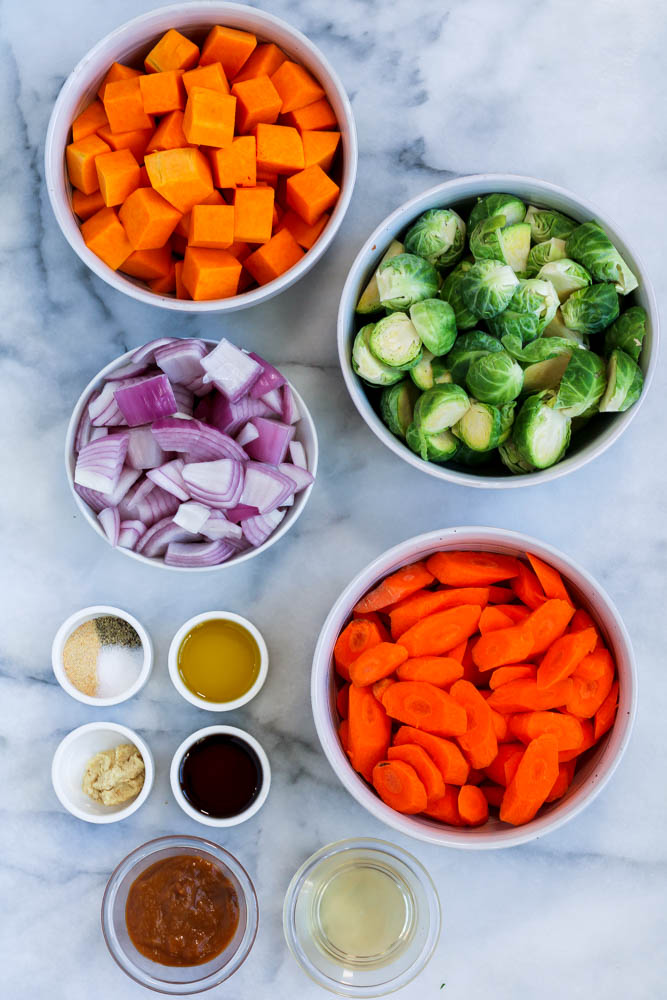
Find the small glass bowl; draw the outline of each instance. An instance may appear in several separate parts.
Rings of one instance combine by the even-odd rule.
[[[380,997],[403,987],[421,972],[433,954],[440,934],[441,912],[437,891],[427,871],[413,856],[396,845],[376,839],[360,838],[343,840],[324,847],[310,857],[295,874],[286,893],[283,910],[283,927],[288,947],[303,970],[318,985],[341,996],[358,997]],[[405,901],[406,919],[399,940],[385,956],[376,956],[366,961],[354,960],[333,949],[324,950],[317,942],[317,905],[321,897],[321,881],[332,877],[341,868],[353,865],[373,867],[392,877]]]
[[[253,884],[244,868],[232,855],[216,844],[198,837],[171,835],[150,841],[132,851],[117,867],[110,877],[103,897],[101,917],[105,941],[114,960],[129,977],[139,984],[156,992],[174,996],[192,995],[216,987],[235,973],[248,955],[254,943],[258,926],[258,904]],[[235,888],[239,903],[239,923],[233,938],[223,951],[207,963],[185,967],[165,966],[146,958],[134,946],[128,935],[125,918],[125,909],[129,889],[137,877],[154,863],[163,859],[184,854],[202,857],[219,867]]]

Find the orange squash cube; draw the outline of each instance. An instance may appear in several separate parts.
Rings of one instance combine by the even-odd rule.
[[[233,79],[233,83],[241,82],[256,77],[265,75],[271,76],[287,58],[284,52],[274,43],[259,43],[244,64],[241,70]]]
[[[174,265],[175,290],[177,299],[186,300],[190,300],[191,296],[184,284],[182,280],[182,274],[184,263],[181,259],[181,261],[176,261]]]
[[[102,103],[99,99],[95,99],[86,109],[77,116],[72,125],[72,138],[74,142],[96,132],[108,122],[108,120]]]
[[[212,193],[213,185],[210,167],[207,159],[199,149],[188,147],[177,149],[170,149],[149,154],[144,160],[152,187],[182,213],[190,211],[194,205],[199,203]]]
[[[320,217],[314,224],[308,225],[296,212],[289,210],[283,216],[280,221],[279,225],[281,229],[287,228],[300,246],[307,250],[312,247],[322,232],[329,220],[330,216],[326,211]]]
[[[153,121],[144,110],[139,77],[133,77],[126,79],[110,82],[105,87],[103,103],[111,132],[118,133],[153,128]]]
[[[251,246],[244,242],[235,241],[226,251],[230,253],[237,259],[242,262],[251,254],[252,250]]]
[[[162,247],[167,242],[181,217],[181,213],[176,209],[151,187],[140,187],[128,196],[119,210],[119,217],[134,249],[154,249]]]
[[[234,207],[227,205],[199,205],[193,206],[188,241],[189,246],[217,249],[227,249],[234,241]]]
[[[258,123],[272,124],[276,122],[280,113],[282,102],[279,94],[268,76],[259,77],[233,84],[232,93],[237,99],[236,120],[236,127],[238,132],[245,133],[251,132]]]
[[[284,123],[293,126],[301,132],[308,130],[335,130],[338,126],[337,119],[329,101],[325,98],[321,98],[313,103],[283,115]]]
[[[170,149],[187,147],[188,143],[182,128],[184,115],[182,111],[176,110],[164,116],[155,130],[152,134],[145,151],[147,153]]]
[[[187,70],[196,65],[200,55],[198,46],[182,34],[174,29],[169,29],[152,49],[145,58],[144,65],[147,73],[154,73],[171,70]]]
[[[266,243],[245,259],[244,266],[261,286],[274,280],[297,263],[304,256],[304,252],[292,235],[289,229],[285,228],[280,231]]]
[[[257,144],[257,170],[280,174],[292,174],[304,168],[304,152],[302,140],[297,130],[290,127],[266,124],[258,124],[254,131]]]
[[[234,134],[234,127],[236,103],[235,97],[198,87],[192,87],[189,93],[184,115],[183,130],[189,143],[217,147],[225,147],[231,145]]]
[[[95,133],[70,144],[66,148],[66,161],[69,179],[72,185],[84,194],[91,194],[100,188],[95,163],[95,157],[110,151],[110,147]]]
[[[190,232],[190,227],[192,210],[182,216],[174,231],[176,235],[184,237],[187,243]],[[219,191],[214,189],[212,193],[199,204],[204,205],[225,205],[227,204]],[[183,246],[183,254],[185,249]]]
[[[310,104],[325,96],[325,91],[304,67],[292,61],[287,60],[272,74],[271,79],[282,100],[282,112],[285,114]]]
[[[236,294],[242,267],[241,263],[232,255],[225,250],[202,248],[188,246],[185,255],[182,272],[182,282],[194,300],[208,300],[231,297]]]
[[[140,166],[140,172],[139,187],[151,187],[150,181],[148,175],[145,165]]]
[[[312,225],[317,221],[322,214],[334,205],[338,197],[340,189],[319,166],[313,165],[287,178],[286,185],[286,199],[288,206],[294,210],[307,224]]]
[[[114,61],[109,69],[104,78],[98,90],[98,96],[103,102],[105,88],[108,83],[140,76],[140,71],[131,67],[115,62]]]
[[[84,194],[75,188],[72,193],[72,206],[76,215],[83,221],[89,218],[105,206],[101,191],[99,189],[90,194]]]
[[[127,132],[119,133],[113,133],[107,124],[98,130],[98,134],[108,145],[113,150],[128,149],[139,163],[143,162],[144,156],[153,133],[152,129],[131,130]]]
[[[240,188],[235,189],[234,202],[235,218],[234,241],[264,244],[271,238],[273,218],[274,192],[273,188],[268,187]]]
[[[315,131],[305,130],[301,134],[304,152],[305,167],[318,165],[327,173],[332,165],[334,156],[340,141],[340,132]]]
[[[170,247],[167,243],[164,247],[144,250],[136,250],[124,261],[119,269],[126,274],[147,281],[167,276],[169,273],[172,261]]]
[[[237,29],[224,27],[217,25],[212,28],[203,44],[200,62],[201,67],[211,63],[220,62],[228,79],[234,78],[246,62],[257,45],[257,39],[253,34]]]
[[[84,241],[87,247],[112,269],[116,270],[123,264],[133,251],[132,247],[114,209],[105,207],[82,223],[81,230]]]
[[[209,150],[209,156],[215,187],[231,189],[238,187],[254,187],[256,183],[256,141],[254,136],[242,136],[234,138],[231,145],[225,148]]]
[[[153,292],[164,295],[168,294],[176,290],[175,268],[175,262],[172,260],[169,272],[165,275],[148,281],[149,286]]]
[[[183,74],[181,70],[167,70],[140,76],[139,81],[144,111],[150,115],[162,115],[177,110],[183,110],[185,103],[185,94],[182,79]]]
[[[183,82],[188,96],[191,89],[196,86],[219,92],[223,94],[229,95],[230,91],[229,85],[220,61],[206,65],[202,65],[186,72],[183,76]]]
[[[107,207],[121,205],[130,194],[139,187],[140,173],[139,165],[130,151],[126,149],[111,151],[97,156],[95,162],[100,189]]]

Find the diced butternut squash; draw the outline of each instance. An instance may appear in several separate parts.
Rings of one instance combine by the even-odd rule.
[[[297,263],[304,256],[304,252],[286,227],[272,237],[266,244],[260,247],[245,260],[244,266],[261,286],[262,285],[274,280]]]
[[[252,249],[247,243],[236,241],[226,250],[240,261],[243,262],[252,253]]]
[[[232,93],[237,98],[236,121],[236,131],[242,133],[250,133],[258,123],[272,124],[276,122],[280,113],[282,104],[280,96],[268,76],[259,77],[233,84]]]
[[[95,162],[99,183],[99,187],[107,207],[121,205],[131,193],[139,187],[140,173],[139,165],[131,152],[127,149],[102,153],[96,157]]]
[[[174,231],[178,235],[184,237],[187,242],[190,232],[190,227],[192,210],[182,215]],[[214,189],[212,193],[199,204],[204,205],[223,205],[227,204],[219,191]],[[185,247],[183,247],[183,254],[185,251]]]
[[[142,164],[140,168],[140,172],[139,187],[151,187],[150,181],[148,175],[145,165]]]
[[[282,217],[279,223],[280,229],[287,228],[290,232],[298,244],[306,250],[311,248],[324,229],[330,217],[328,213],[323,213],[313,225],[309,225],[295,212],[289,209]]]
[[[169,239],[174,229],[181,218],[181,213],[176,209],[151,187],[140,187],[128,196],[121,207],[119,213],[120,220],[134,249],[154,249],[162,247]]]
[[[193,67],[199,60],[199,47],[175,29],[169,29],[145,58],[144,64],[147,73],[156,73],[171,70],[187,70]]]
[[[234,240],[238,241],[264,244],[271,238],[273,216],[274,192],[272,188],[268,187],[237,188],[234,197],[235,221]]]
[[[96,156],[110,152],[110,148],[98,135],[92,134],[70,144],[66,148],[66,162],[70,181],[72,185],[84,194],[91,194],[100,188],[95,163]]]
[[[271,79],[281,98],[283,114],[299,109],[313,103],[325,96],[324,90],[305,68],[299,64],[286,59],[272,75]]]
[[[246,62],[257,45],[257,39],[253,34],[240,30],[217,25],[212,28],[207,37],[202,48],[200,65],[205,66],[211,63],[220,62],[228,79],[234,78]]]
[[[188,95],[191,89],[196,86],[215,91],[228,95],[230,94],[230,88],[223,68],[221,62],[216,62],[203,66],[199,66],[184,73],[183,78],[183,84]]]
[[[112,269],[117,270],[133,252],[132,247],[114,209],[105,207],[85,221],[81,227],[82,236],[87,247]]]
[[[98,130],[98,134],[108,145],[111,150],[129,149],[138,163],[142,163],[150,140],[154,133],[152,129],[142,129],[119,133],[113,133],[107,124]]]
[[[286,198],[288,206],[294,210],[307,224],[312,225],[318,220],[321,215],[335,204],[339,194],[339,188],[317,164],[287,178],[286,185]]]
[[[263,171],[269,171],[278,174],[292,174],[304,168],[304,153],[302,140],[296,129],[280,125],[258,124],[254,131],[257,144],[257,169]]]
[[[271,76],[287,58],[285,54],[275,43],[260,43],[253,51],[238,74],[233,79],[234,84],[260,76]]]
[[[176,110],[164,116],[152,135],[146,147],[145,153],[185,147],[189,144],[182,129],[184,116],[181,111]]]
[[[318,165],[326,172],[330,170],[340,139],[340,132],[335,132],[306,130],[301,133],[304,153],[304,167]]]
[[[182,282],[194,300],[207,300],[230,297],[236,294],[242,267],[241,263],[228,251],[188,246],[183,263]]]
[[[181,259],[181,261],[176,261],[174,265],[174,272],[176,299],[187,300],[191,299],[191,295],[183,283],[182,278],[182,274],[184,263]]]
[[[254,136],[241,136],[233,139],[232,144],[226,148],[209,150],[209,157],[215,186],[221,188],[254,187],[257,181],[256,168],[256,141]]]
[[[171,249],[168,244],[163,247],[159,248],[134,251],[122,264],[119,269],[131,276],[147,281],[168,276],[171,265]]]
[[[113,62],[102,82],[98,90],[98,96],[103,102],[105,88],[108,83],[120,80],[127,79],[141,75],[139,70],[116,62]]]
[[[181,70],[172,69],[141,76],[139,80],[144,110],[148,115],[162,115],[177,110],[183,110],[185,103],[185,91],[182,79],[183,74]]]
[[[234,133],[236,97],[198,87],[192,87],[188,96],[183,122],[183,130],[189,143],[218,147],[226,147],[231,145]]]
[[[149,286],[154,293],[165,295],[176,290],[175,268],[175,262],[172,260],[169,272],[164,276],[148,280]]]
[[[276,189],[278,182],[278,174],[275,172],[258,168],[256,172],[256,181],[257,185],[268,185]]]
[[[295,110],[283,115],[284,124],[290,125],[302,132],[308,130],[329,130],[337,128],[337,119],[329,101],[324,96],[322,98],[304,107]]]
[[[83,221],[89,218],[104,207],[104,200],[101,192],[99,189],[90,194],[84,194],[75,188],[72,193],[72,207],[77,216]]]
[[[189,147],[155,152],[146,156],[145,162],[149,177],[153,188],[182,213],[190,211],[194,205],[199,203],[212,193],[213,185],[210,167],[207,159],[199,149]]]
[[[107,124],[108,120],[102,102],[97,98],[82,112],[78,116],[74,121],[72,125],[72,138],[74,142],[94,133],[100,128]]]
[[[227,205],[200,205],[193,206],[191,217],[188,241],[189,246],[217,249],[227,249],[234,241],[234,207]]]
[[[144,110],[139,76],[107,83],[104,92],[103,104],[111,132],[119,133],[153,128],[153,120]]]

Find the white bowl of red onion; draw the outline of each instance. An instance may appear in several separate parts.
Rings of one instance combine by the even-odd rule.
[[[266,550],[284,536],[301,514],[312,490],[318,462],[318,444],[314,422],[301,396],[280,372],[258,355],[242,350],[223,338],[219,343],[200,339],[160,338],[112,361],[88,384],[76,404],[67,430],[65,450],[66,475],[78,508],[97,534],[123,553],[150,565],[184,571],[204,571],[238,565]]]

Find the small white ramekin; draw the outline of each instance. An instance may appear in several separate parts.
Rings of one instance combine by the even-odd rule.
[[[53,671],[58,682],[65,692],[75,699],[85,704],[97,707],[108,707],[125,702],[138,693],[146,684],[152,671],[154,656],[152,640],[143,625],[133,616],[124,610],[110,606],[90,606],[74,613],[60,626],[53,640],[51,654]],[[102,615],[111,615],[126,620],[138,633],[144,652],[144,660],[137,679],[132,685],[119,695],[104,698],[86,695],[75,687],[67,676],[63,661],[64,646],[70,636],[78,627],[91,620]]]
[[[181,696],[196,707],[212,712],[221,712],[232,711],[245,705],[253,699],[261,689],[267,677],[269,658],[268,651],[264,638],[254,624],[245,618],[234,613],[225,611],[210,611],[195,616],[184,623],[174,636],[170,645],[168,656],[168,669],[170,678],[174,686]],[[199,624],[213,620],[223,620],[233,622],[245,628],[256,641],[260,654],[260,665],[257,678],[245,694],[229,702],[214,702],[208,701],[194,694],[184,683],[178,668],[178,655],[182,642],[191,630]]]
[[[53,757],[51,773],[53,788],[61,804],[76,818],[95,824],[108,824],[124,820],[138,810],[148,797],[153,786],[155,773],[153,756],[146,742],[133,730],[120,724],[111,722],[93,722],[79,727],[68,734],[58,746]],[[130,743],[136,746],[142,756],[145,767],[144,785],[138,795],[128,803],[115,806],[107,806],[95,802],[83,792],[82,783],[84,772],[88,761],[99,752],[111,749],[124,743]]]
[[[180,744],[173,756],[170,769],[170,782],[173,795],[180,808],[191,818],[205,826],[224,828],[238,825],[249,819],[257,813],[268,797],[271,781],[271,770],[269,760],[263,748],[257,740],[247,732],[239,728],[225,725],[215,725],[200,729],[189,736]],[[179,775],[182,760],[188,750],[201,739],[214,734],[225,734],[233,736],[246,743],[255,753],[259,760],[262,772],[262,786],[257,797],[247,809],[232,817],[222,818],[208,816],[198,811],[188,802],[180,786]]]

